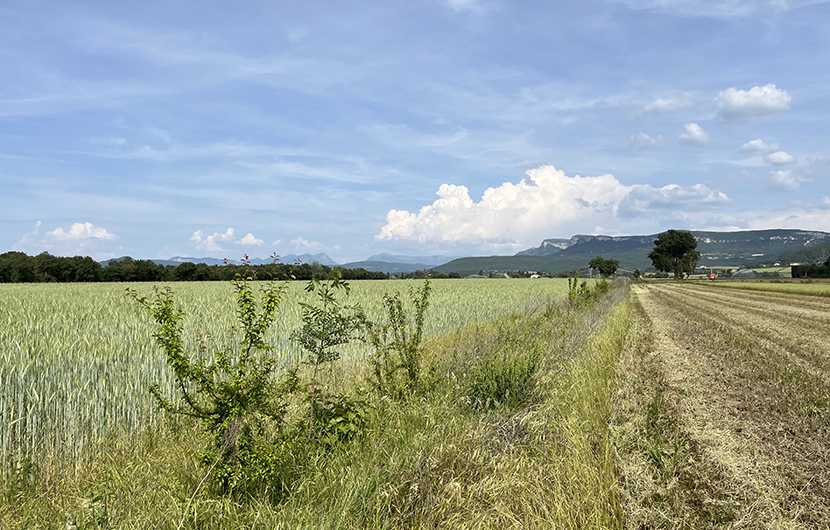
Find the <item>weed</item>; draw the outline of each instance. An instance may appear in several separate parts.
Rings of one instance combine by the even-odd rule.
[[[410,289],[410,298],[414,312],[410,318],[398,291],[393,295],[384,295],[383,303],[387,316],[387,322],[379,325],[367,322],[367,329],[370,342],[376,352],[370,359],[374,376],[372,383],[380,395],[387,395],[397,399],[403,399],[417,389],[421,374],[421,344],[426,310],[429,304],[430,280],[428,276],[420,289]]]

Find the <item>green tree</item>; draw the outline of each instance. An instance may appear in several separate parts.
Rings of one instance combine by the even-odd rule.
[[[603,277],[608,277],[613,275],[619,267],[619,261],[612,259],[606,259],[598,256],[591,259],[589,263],[590,268],[598,270]]]
[[[175,380],[177,396],[164,396],[158,384],[150,386],[150,392],[162,410],[195,418],[214,436],[213,444],[202,453],[202,464],[213,473],[222,492],[229,492],[274,474],[285,456],[280,443],[289,396],[297,387],[297,368],[284,370],[282,377],[278,377],[280,359],[265,338],[277,318],[277,308],[288,283],[266,282],[257,295],[252,286],[255,277],[239,275],[234,281],[238,325],[232,329],[242,335],[238,341],[230,341],[228,346],[209,351],[204,337],[200,337],[197,356],[192,355],[186,349],[187,340],[183,337],[183,312],[175,306],[171,288],[155,289],[155,297],[144,297],[127,288],[127,292],[153,317],[158,327],[154,335],[157,343],[162,349]]]
[[[342,279],[342,270],[338,267],[328,272],[329,280],[312,279],[305,290],[317,295],[318,304],[300,303],[303,309],[302,324],[290,337],[306,351],[305,363],[314,368],[309,387],[309,414],[307,437],[309,442],[314,438],[322,438],[324,425],[315,426],[315,420],[323,420],[331,401],[337,401],[337,396],[327,396],[318,385],[318,377],[321,365],[334,362],[340,358],[339,347],[356,339],[359,331],[366,319],[360,307],[356,305],[344,305],[336,298],[336,291],[341,290],[349,294],[349,284]]]
[[[654,241],[655,247],[648,255],[657,271],[673,272],[676,280],[683,279],[684,274],[691,274],[700,258],[700,252],[695,250],[697,246],[697,241],[693,235],[687,231],[671,230],[658,234],[658,238]]]

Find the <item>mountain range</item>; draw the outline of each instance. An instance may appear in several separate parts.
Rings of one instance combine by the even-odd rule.
[[[647,256],[653,247],[658,234],[629,236],[575,235],[569,239],[557,238],[543,240],[539,246],[525,250],[511,256],[466,257],[456,258],[439,255],[411,256],[387,254],[376,254],[364,260],[342,264],[344,268],[363,268],[367,270],[394,273],[404,273],[427,269],[448,273],[475,274],[481,271],[499,271],[520,270],[558,273],[586,267],[591,258],[598,256],[618,260],[622,269],[647,269],[652,265]],[[699,265],[722,267],[789,265],[793,263],[806,263],[823,262],[830,254],[830,232],[779,229],[730,232],[692,231],[698,242],[697,250],[702,253]],[[329,266],[339,265],[324,253],[280,256],[280,263],[293,263],[297,260],[307,263],[317,262]],[[167,260],[152,260],[158,264],[171,265],[187,262],[221,265],[225,260],[209,257],[201,258],[176,256]],[[266,258],[252,258],[251,264],[266,264],[272,261]],[[227,260],[238,265],[239,260]]]
[[[514,256],[496,256],[458,259],[434,268],[440,272],[459,272],[463,274],[474,274],[481,270],[531,270],[549,272],[562,272],[586,267],[592,257],[597,256],[619,260],[621,269],[647,269],[653,265],[647,255],[653,248],[657,234],[644,236],[630,236],[576,235],[569,239],[547,239],[538,247],[523,251]],[[697,250],[701,252],[700,266],[736,267],[763,259],[781,263],[778,257],[830,242],[830,233],[817,231],[789,230],[782,229],[729,232],[691,231],[698,241]]]

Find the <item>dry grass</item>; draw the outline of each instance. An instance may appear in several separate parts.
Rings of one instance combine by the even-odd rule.
[[[825,304],[822,299],[668,284],[638,288],[637,297],[642,307],[635,310],[635,326],[641,337],[623,358],[622,374],[635,374],[621,389],[619,418],[621,451],[631,527],[826,528],[830,522],[830,452],[828,394],[825,369],[830,348],[826,328],[820,324],[826,313],[814,304]],[[812,317],[819,324],[813,333],[807,333]]]

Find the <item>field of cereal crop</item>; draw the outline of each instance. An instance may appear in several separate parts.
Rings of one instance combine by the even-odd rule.
[[[151,294],[151,284],[1,284],[0,291],[0,411],[0,469],[7,470],[29,455],[39,455],[45,462],[69,459],[77,464],[94,454],[97,442],[116,432],[134,430],[154,420],[156,413],[147,390],[151,383],[158,382],[164,392],[172,392],[172,380],[163,355],[152,341],[153,323],[124,292],[130,286],[145,295]],[[425,333],[433,337],[462,326],[510,314],[566,295],[567,280],[494,279],[490,280],[435,280]],[[208,332],[219,345],[229,340],[235,313],[233,286],[226,282],[171,283],[177,302],[187,315],[183,328],[188,350],[195,351],[198,332]],[[288,365],[298,362],[300,350],[286,338],[300,324],[301,310],[298,302],[310,299],[300,283],[291,284],[278,311],[279,317],[269,339]],[[380,316],[382,294],[421,284],[417,281],[352,281],[349,303],[359,303],[372,319]],[[359,342],[345,347],[343,364],[362,363],[366,348]]]

